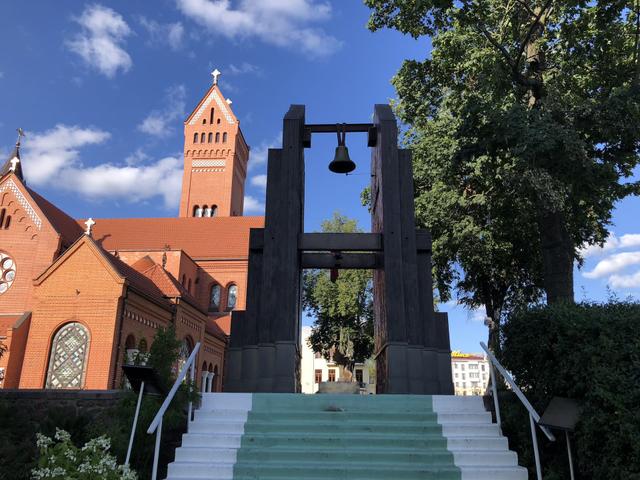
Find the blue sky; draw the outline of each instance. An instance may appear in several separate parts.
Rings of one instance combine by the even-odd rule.
[[[209,0],[117,0],[97,4],[78,1],[54,2],[41,0],[28,3],[4,2],[0,8],[0,153],[4,158],[13,147],[16,126],[27,130],[23,159],[28,183],[75,218],[176,216],[182,168],[182,122],[210,85],[213,68],[223,71],[220,82],[223,93],[229,98],[252,150],[247,184],[246,215],[263,213],[266,148],[280,145],[281,121],[290,103],[306,103],[308,123],[368,122],[375,103],[386,103],[396,95],[389,81],[405,58],[424,58],[430,51],[429,39],[414,40],[391,31],[372,33],[365,28],[369,10],[358,1],[282,0],[239,0],[224,2]],[[357,219],[368,230],[369,215],[359,202],[360,191],[369,181],[369,155],[363,135],[349,135],[346,141],[358,169],[349,177],[333,175],[326,169],[336,144],[333,136],[316,137],[306,157],[306,231],[313,231],[336,210]],[[605,299],[607,283],[622,297],[640,291],[640,233],[637,222],[640,201],[636,198],[622,201],[614,215],[613,237],[604,249],[588,249],[585,269],[576,272],[576,298]],[[451,302],[442,309],[450,312],[452,348],[476,352],[478,341],[487,337],[480,312],[469,312]]]

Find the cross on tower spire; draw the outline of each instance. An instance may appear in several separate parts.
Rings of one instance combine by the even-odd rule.
[[[215,69],[215,70],[211,72],[211,74],[213,78],[213,85],[217,85],[218,81],[218,77],[222,74],[221,73],[218,69]]]

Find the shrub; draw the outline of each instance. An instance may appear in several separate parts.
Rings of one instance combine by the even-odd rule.
[[[578,400],[582,406],[581,417],[573,436],[576,465],[581,478],[616,480],[640,479],[640,303],[612,300],[607,303],[562,304],[529,308],[512,314],[504,326],[500,359],[540,414],[554,395]],[[505,414],[505,431],[523,459],[533,466],[530,434],[526,413],[518,401],[507,401],[503,407]],[[542,457],[545,480],[568,478],[567,456],[564,438],[560,435],[557,442],[551,444],[538,435],[543,448]]]
[[[42,434],[37,435],[37,445],[40,451],[40,457],[37,468],[32,470],[32,479],[37,480],[93,480],[99,478],[103,480],[137,480],[136,474],[130,470],[128,466],[118,465],[114,456],[109,453],[110,445],[109,439],[103,436],[92,439],[79,449],[71,441],[71,434],[58,428],[54,437],[56,441]]]

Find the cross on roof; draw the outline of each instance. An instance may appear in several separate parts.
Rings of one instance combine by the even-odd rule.
[[[97,223],[91,218],[88,219],[88,220],[84,222],[87,228],[86,227],[85,235],[91,236],[92,232],[92,227]]]
[[[21,160],[17,157],[15,157],[10,160],[11,166],[10,171],[15,172],[18,164],[20,161]]]
[[[218,82],[218,78],[221,74],[221,72],[217,69],[215,69],[211,74],[213,78],[213,83],[215,86]]]

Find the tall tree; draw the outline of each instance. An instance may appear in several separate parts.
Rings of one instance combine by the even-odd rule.
[[[305,271],[303,277],[303,307],[315,319],[309,341],[314,352],[320,352],[327,360],[331,357],[349,372],[353,372],[354,363],[363,362],[373,354],[373,344],[372,272],[367,270],[341,270],[336,279],[326,270],[313,269]],[[350,219],[336,212],[331,219],[322,222],[321,231],[329,233],[353,233],[360,232],[356,220]]]
[[[470,298],[487,297],[485,286],[497,293],[516,284],[515,297],[530,297],[540,285],[550,302],[573,301],[573,263],[579,259],[578,245],[604,242],[615,202],[628,195],[640,193],[640,183],[628,180],[638,163],[640,104],[640,18],[638,1],[532,0],[425,0],[417,3],[404,0],[364,0],[372,9],[370,29],[389,27],[416,37],[431,35],[433,50],[425,61],[407,60],[393,81],[399,96],[398,111],[401,119],[411,126],[406,140],[414,150],[418,216],[434,231],[434,248],[448,249],[449,259],[459,261],[465,273],[463,288],[472,292]],[[440,259],[439,288],[455,277],[455,269]],[[482,264],[492,264],[482,274]]]

